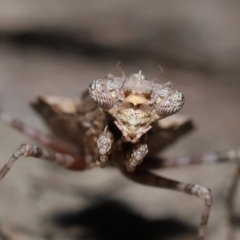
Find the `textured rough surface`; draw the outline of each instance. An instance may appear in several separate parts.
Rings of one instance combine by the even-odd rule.
[[[165,118],[174,114],[180,110],[184,103],[184,97],[181,92],[173,88],[173,85],[169,82],[165,84],[160,84],[147,80],[140,70],[139,73],[130,75],[129,77],[125,77],[124,71],[122,78],[113,76],[112,74],[108,74],[104,79],[97,79],[92,82],[89,87],[89,93],[94,102],[105,112],[110,114],[112,118],[108,120],[104,134],[99,137],[97,145],[100,157],[99,161],[101,166],[105,167],[110,159],[109,157],[112,153],[116,143],[119,137],[119,133],[111,134],[110,128],[112,124],[113,120],[115,124],[122,133],[122,141],[129,143],[127,147],[122,147],[124,157],[124,161],[120,161],[128,171],[133,172],[137,165],[141,164],[145,156],[148,152],[146,141],[147,132],[152,128],[152,124],[158,120]]]
[[[60,1],[33,1],[21,0],[12,2],[5,0],[0,3],[1,19],[0,23],[2,36],[0,47],[0,96],[1,108],[10,114],[46,132],[48,130],[26,104],[40,94],[47,96],[56,95],[74,98],[89,86],[90,82],[109,71],[117,76],[119,72],[113,68],[120,59],[126,73],[132,73],[144,68],[144,74],[151,79],[157,75],[157,65],[161,64],[166,74],[156,82],[162,83],[172,81],[175,87],[184,93],[186,101],[181,113],[191,116],[196,123],[196,131],[188,135],[172,147],[164,150],[164,156],[182,156],[238,147],[240,142],[238,127],[240,122],[239,105],[240,99],[239,48],[239,2],[233,1],[221,2],[217,0],[192,2],[185,4],[179,1],[115,1],[98,2]],[[133,240],[135,235],[140,239],[195,239],[196,229],[191,231],[184,225],[188,223],[195,228],[199,222],[199,215],[202,210],[202,202],[198,199],[171,191],[141,186],[126,180],[115,170],[107,168],[81,173],[73,173],[34,159],[21,159],[0,185],[0,220],[2,232],[12,239],[43,239],[113,239],[119,239],[120,234],[128,233]],[[173,179],[199,184],[212,189],[214,200],[209,223],[208,240],[227,240],[228,227],[226,216],[225,201],[229,184],[235,172],[235,165],[221,165],[192,166],[158,171],[158,173]],[[0,146],[1,164],[2,166],[20,143],[30,143],[29,139],[0,124],[1,142]],[[148,154],[158,149],[158,144],[173,140],[168,138],[168,132],[163,133],[159,142],[153,141]],[[61,228],[55,226],[47,218],[64,212]],[[169,126],[170,122],[162,122],[162,126]],[[105,222],[102,216],[106,216],[110,220]],[[130,208],[121,206],[124,201]],[[128,230],[119,233],[119,228]],[[112,232],[108,229],[111,224]],[[102,204],[95,203],[102,200]],[[154,130],[151,134],[157,134]]]

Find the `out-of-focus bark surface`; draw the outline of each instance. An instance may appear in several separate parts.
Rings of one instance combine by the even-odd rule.
[[[185,95],[186,103],[181,113],[193,117],[197,127],[196,131],[165,151],[164,156],[186,155],[239,147],[240,139],[238,128],[240,120],[239,108],[240,96],[240,47],[239,16],[240,4],[236,1],[221,2],[216,0],[196,2],[186,1],[75,1],[26,1],[21,0],[8,2],[3,0],[0,5],[0,107],[9,113],[42,130],[47,131],[40,120],[27,105],[37,94],[76,97],[86,88],[93,79],[102,77],[109,72],[115,75],[121,74],[114,66],[121,59],[124,72],[128,75],[141,69],[150,80],[159,73],[157,65],[160,63],[165,73],[157,82],[172,81],[175,87],[181,90]],[[21,158],[0,185],[0,237],[9,239],[128,239],[167,239],[194,239],[196,234],[191,228],[198,226],[203,205],[202,201],[190,196],[170,191],[141,186],[124,179],[119,172],[113,169],[98,169],[85,172],[70,172],[39,160]],[[194,166],[156,172],[167,177],[212,188],[214,199],[208,230],[208,239],[217,240],[227,239],[228,227],[224,200],[236,166],[223,164],[222,165]],[[29,143],[28,139],[0,123],[0,164],[4,163],[20,143]],[[55,222],[62,223],[61,227],[56,227]],[[129,207],[120,206],[124,201]],[[95,205],[99,201],[103,202],[99,205]]]

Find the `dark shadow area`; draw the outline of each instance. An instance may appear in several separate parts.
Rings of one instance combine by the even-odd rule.
[[[88,237],[100,240],[127,240],[125,239],[137,240],[170,239],[176,236],[180,237],[183,235],[190,235],[195,236],[197,231],[195,227],[189,225],[178,220],[171,218],[152,220],[147,219],[134,211],[124,204],[117,201],[110,200],[106,200],[80,211],[57,213],[50,219],[62,230],[72,228],[87,228],[93,235]],[[77,239],[83,239],[82,233],[77,236],[73,236]]]
[[[63,31],[55,30],[48,31],[48,30],[32,30],[23,32],[22,32],[5,35],[0,35],[0,41],[9,43],[15,45],[21,49],[33,47],[40,48],[38,49],[44,48],[50,51],[61,53],[66,53],[78,56],[80,55],[86,58],[92,59],[95,61],[102,61],[102,59],[109,60],[113,62],[117,62],[120,60],[126,64],[129,63],[141,61],[147,61],[155,63],[153,64],[164,62],[164,65],[178,69],[184,69],[208,73],[213,73],[217,70],[213,68],[209,64],[204,61],[195,61],[192,59],[184,58],[180,61],[176,54],[169,54],[168,51],[160,51],[162,50],[154,51],[147,46],[143,46],[147,43],[137,42],[133,42],[132,44],[124,45],[119,45],[116,47],[103,45],[84,32],[78,32],[77,36]],[[148,43],[151,45],[151,38]]]
[[[230,221],[233,226],[237,228],[240,228],[240,216],[234,215],[232,219]]]
[[[119,57],[120,58],[125,61],[129,61],[130,59],[139,57],[143,57],[143,54],[138,53],[133,49],[127,49],[123,50],[120,46],[118,49],[108,46],[103,46],[96,42],[92,39],[88,37],[84,37],[87,34],[83,33],[78,34],[83,37],[79,38],[77,38],[69,33],[58,31],[37,31],[33,30],[33,31],[24,32],[12,34],[6,36],[2,36],[1,39],[7,42],[14,44],[19,47],[29,48],[30,47],[45,48],[51,51],[62,53],[67,53],[77,55],[81,55],[88,58],[96,60],[102,60],[103,57],[112,59],[115,61],[119,61]],[[128,53],[126,56],[126,52]]]

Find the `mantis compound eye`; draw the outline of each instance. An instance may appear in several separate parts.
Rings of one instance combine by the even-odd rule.
[[[114,105],[114,100],[111,95],[107,88],[105,81],[102,79],[96,79],[90,84],[89,89],[89,93],[94,102],[98,104],[102,109],[107,110],[111,109]]]
[[[174,114],[180,110],[184,104],[184,96],[180,91],[173,89],[175,90],[170,91],[170,93],[157,105],[156,105],[155,109],[157,113],[161,118],[165,118],[166,117]]]

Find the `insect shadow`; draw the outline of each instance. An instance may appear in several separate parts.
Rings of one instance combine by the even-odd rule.
[[[193,226],[172,218],[163,218],[151,220],[139,214],[124,203],[114,200],[106,199],[94,204],[83,210],[79,210],[68,212],[57,213],[52,215],[50,219],[57,227],[66,230],[72,228],[78,228],[82,229],[85,228],[89,230],[90,236],[85,236],[87,239],[92,238],[100,240],[124,240],[128,239],[137,240],[170,239],[174,237],[187,236],[196,234],[197,229]],[[73,239],[84,239],[83,233],[79,233]]]

